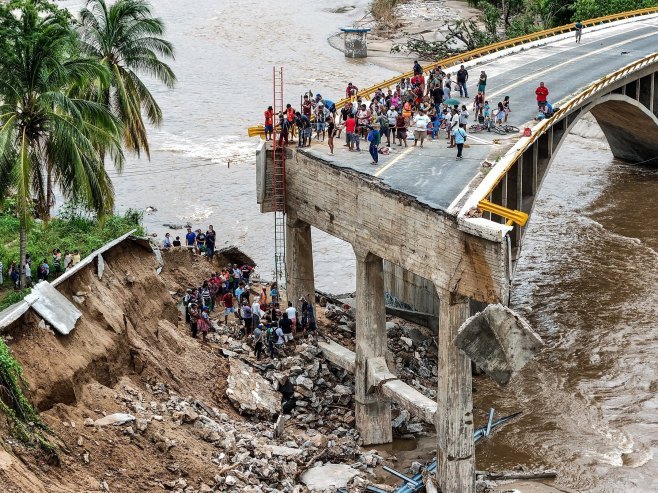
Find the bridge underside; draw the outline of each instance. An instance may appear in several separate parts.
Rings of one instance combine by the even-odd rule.
[[[609,99],[592,107],[590,111],[596,119],[606,138],[613,154],[616,158],[633,163],[645,162],[658,157],[658,121],[655,116],[644,107],[635,101],[628,98],[618,99]]]

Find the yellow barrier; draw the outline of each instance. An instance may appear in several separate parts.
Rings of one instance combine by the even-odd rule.
[[[504,156],[501,164],[504,168],[501,174],[495,182],[481,195],[482,197],[478,203],[478,208],[495,213],[509,219],[511,217],[491,210],[491,206],[502,207],[490,202],[484,198],[489,196],[511,168],[518,160],[522,154],[528,150],[538,139],[542,135],[545,128],[549,128],[557,121],[561,119],[575,107],[581,104],[585,100],[606,87],[611,85],[628,74],[651,64],[658,62],[658,53],[654,53],[605,76],[589,85],[588,87],[568,101],[557,110],[552,117],[542,121],[535,129],[531,137],[526,140],[523,145],[514,152],[510,157]]]
[[[507,224],[511,226],[511,222],[515,223],[521,226],[525,226],[529,216],[524,212],[507,208],[493,203],[487,200],[483,200],[477,205],[481,210],[493,213],[508,220]]]
[[[424,72],[440,66],[445,66],[468,61],[505,49],[529,42],[535,41],[566,32],[573,31],[574,23],[557,27],[506,40],[437,61],[423,67]],[[336,103],[336,109],[340,109],[348,102],[354,101],[359,97],[367,99],[379,89],[386,90],[405,79],[413,76],[413,71],[409,71],[370,87],[361,90],[351,98],[344,98]],[[650,7],[596,18],[582,21],[583,27],[587,27],[654,13],[658,13],[658,7]],[[264,125],[250,126],[248,132],[249,137],[258,136],[264,136]]]

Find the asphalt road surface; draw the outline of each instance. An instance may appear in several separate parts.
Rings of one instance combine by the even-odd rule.
[[[511,110],[508,123],[523,128],[537,113],[535,90],[542,80],[550,91],[548,100],[555,106],[572,95],[579,92],[598,79],[656,51],[658,46],[658,18],[635,20],[629,23],[592,32],[584,31],[581,44],[576,44],[573,36],[563,40],[558,40],[468,68],[471,81],[468,85],[469,98],[458,98],[459,92],[452,91],[452,96],[466,104],[472,120],[472,99],[477,92],[476,84],[481,70],[485,70],[488,76],[486,98],[493,110],[505,96],[510,96]],[[434,141],[426,140],[424,148],[414,147],[411,139],[408,148],[392,145],[390,156],[380,156],[379,165],[372,165],[367,142],[362,139],[360,153],[347,151],[343,133],[340,139],[336,139],[334,156],[328,155],[328,147],[315,145],[303,151],[339,166],[347,167],[378,177],[391,187],[415,196],[420,201],[434,208],[446,210],[477,174],[482,161],[500,145],[508,144],[518,137],[508,136],[503,144],[492,144],[492,139],[501,139],[500,135],[485,132],[470,135],[466,142],[471,146],[464,150],[464,160],[456,161],[456,148],[448,149],[445,134]],[[458,68],[445,70],[454,73]]]

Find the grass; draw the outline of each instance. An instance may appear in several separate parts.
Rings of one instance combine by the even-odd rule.
[[[68,251],[78,250],[83,258],[106,243],[137,227],[137,234],[145,233],[141,225],[141,213],[130,209],[126,214],[109,216],[102,224],[97,219],[69,213],[66,217],[53,218],[46,224],[35,220],[28,231],[28,243],[27,252],[31,255],[33,280],[36,280],[37,265],[47,258],[51,271],[51,279],[53,271],[52,249],[60,249],[63,255]],[[30,290],[14,291],[11,280],[7,275],[7,271],[12,262],[19,263],[19,222],[9,206],[0,212],[0,261],[2,261],[4,282],[0,287],[0,310],[1,310],[22,299]]]

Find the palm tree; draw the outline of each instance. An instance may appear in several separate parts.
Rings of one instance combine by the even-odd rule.
[[[162,120],[162,112],[154,97],[137,74],[142,73],[159,80],[171,89],[175,85],[176,78],[171,68],[158,57],[174,58],[173,46],[161,37],[164,33],[164,25],[160,19],[152,17],[150,4],[143,0],[119,0],[108,8],[105,0],[88,0],[87,5],[80,11],[80,29],[83,50],[86,54],[98,58],[108,69],[111,75],[110,87],[98,90],[98,101],[106,105],[124,124],[123,137],[125,148],[138,154],[143,150],[150,159],[150,151],[146,129],[142,116],[142,109],[151,124],[158,126]]]
[[[92,81],[108,81],[108,72],[96,59],[78,57],[77,37],[66,12],[46,3],[23,0],[0,6],[0,193],[13,189],[16,193],[17,212],[20,220],[20,252],[21,286],[25,285],[25,265],[28,227],[32,218],[34,204],[45,203],[49,173],[59,185],[65,197],[80,200],[101,218],[113,209],[114,191],[104,166],[104,155],[109,155],[119,167],[123,160],[121,145],[122,125],[106,107],[99,103],[71,96],[70,87],[85,87]]]

